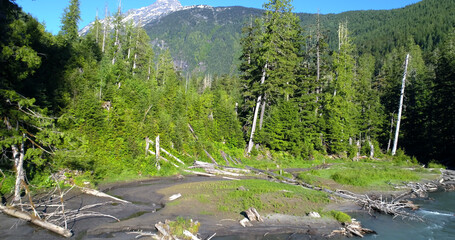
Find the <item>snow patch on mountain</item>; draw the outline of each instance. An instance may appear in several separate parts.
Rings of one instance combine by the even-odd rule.
[[[125,13],[122,22],[125,23],[132,21],[135,26],[140,25],[138,26],[143,26],[150,22],[154,20],[165,16],[173,12],[185,9],[178,0],[156,0],[156,2],[148,6],[137,9],[132,9]],[[85,35],[90,29],[93,25],[94,21],[79,31],[79,35]],[[101,24],[103,24],[107,21],[104,19],[100,20]]]

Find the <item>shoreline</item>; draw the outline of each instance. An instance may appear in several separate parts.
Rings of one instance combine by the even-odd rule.
[[[93,210],[120,218],[120,223],[107,218],[87,218],[74,221],[69,224],[69,228],[73,229],[74,235],[71,239],[98,239],[102,238],[117,239],[134,239],[134,236],[126,233],[133,231],[155,232],[155,223],[162,222],[169,220],[173,221],[178,217],[199,221],[201,225],[199,233],[203,240],[216,233],[216,239],[242,239],[242,236],[248,236],[248,239],[260,239],[266,235],[289,235],[296,234],[303,239],[306,235],[312,239],[324,239],[333,231],[341,228],[342,224],[332,218],[325,217],[319,218],[313,218],[306,216],[296,216],[292,214],[272,213],[266,212],[260,214],[266,219],[264,223],[254,222],[252,227],[243,227],[238,223],[243,217],[240,212],[230,212],[215,211],[209,206],[215,204],[209,202],[201,204],[184,198],[187,193],[197,194],[201,190],[191,187],[195,184],[229,181],[220,177],[206,177],[187,175],[188,176],[160,177],[103,184],[99,186],[99,190],[133,203],[129,204],[108,203]],[[61,239],[61,237],[0,213],[0,235],[19,239],[24,238],[29,234],[41,239]],[[109,200],[97,198],[74,191],[66,197],[67,209],[76,209],[83,205],[109,202]],[[366,211],[352,201],[344,200],[333,200],[322,207],[324,211],[336,210],[344,212]],[[367,193],[379,196],[392,197],[406,192],[406,190],[388,191],[374,190],[370,189]],[[171,202],[168,197],[178,192],[182,192],[183,197]],[[202,212],[211,208],[213,210]],[[304,200],[299,204],[305,204]],[[14,225],[15,229],[9,229]]]

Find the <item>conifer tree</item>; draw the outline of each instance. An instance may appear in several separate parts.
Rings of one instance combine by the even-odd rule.
[[[259,115],[259,129],[264,121],[266,106],[281,99],[289,100],[292,96],[296,88],[296,70],[300,60],[299,51],[302,43],[301,38],[301,30],[298,17],[291,12],[293,8],[290,0],[279,0],[269,2],[263,5],[266,11],[263,17],[255,21],[256,26],[251,26],[247,30],[247,34],[242,41],[244,53],[242,57],[244,62],[242,70],[246,73],[246,77],[250,76],[251,83],[246,86],[253,86],[247,90],[255,93],[253,94],[244,94],[249,98],[253,96],[257,97],[250,134],[250,138],[246,152],[248,153],[252,150],[253,144],[253,140],[256,129],[258,117]]]
[[[355,60],[353,54],[354,48],[349,37],[346,23],[340,23],[339,28],[339,48],[338,52],[334,53],[333,60],[334,78],[330,83],[326,93],[325,102],[325,118],[327,129],[326,128],[327,139],[329,143],[330,151],[334,153],[339,153],[352,150],[353,142],[358,134],[358,127],[355,120],[359,117],[358,107],[355,102]]]
[[[61,21],[62,25],[60,34],[64,36],[66,40],[71,42],[79,38],[78,31],[78,24],[81,19],[80,16],[79,0],[71,0],[70,5],[66,8],[65,8],[63,16]]]

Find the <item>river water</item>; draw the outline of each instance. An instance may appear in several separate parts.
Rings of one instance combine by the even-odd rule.
[[[360,212],[350,213],[350,215],[360,221],[364,227],[372,229],[376,231],[377,235],[368,235],[363,239],[397,240],[403,239],[424,240],[444,240],[455,239],[455,192],[437,192],[429,194],[429,199],[413,201],[421,207],[421,208],[413,213],[424,218],[424,222],[405,220],[398,218],[393,219],[391,216],[380,214],[373,216]]]

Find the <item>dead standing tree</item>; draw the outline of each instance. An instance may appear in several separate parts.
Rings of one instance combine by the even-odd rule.
[[[400,127],[401,121],[402,112],[404,100],[404,96],[405,90],[406,80],[408,67],[410,55],[409,52],[406,57],[405,64],[405,68],[403,76],[401,91],[400,98],[398,113],[396,129],[395,134],[394,142],[392,150],[392,155],[395,155],[397,150],[398,140]]]

